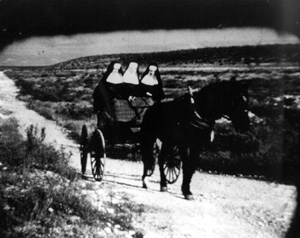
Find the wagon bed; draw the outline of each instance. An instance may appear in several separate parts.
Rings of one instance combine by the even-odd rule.
[[[128,127],[132,134],[138,134],[144,115],[148,108],[155,104],[151,97],[132,97],[127,100],[123,99],[113,99],[111,102],[111,110],[105,109],[101,112],[106,115],[108,121],[101,129],[98,125],[89,137],[87,126],[83,125],[82,127],[80,145],[80,154],[82,174],[85,175],[88,155],[90,155],[90,158],[93,176],[96,181],[101,181],[104,174],[105,161],[106,157],[106,149],[107,145],[114,145],[115,142],[108,139],[119,135],[115,135],[105,138],[105,127],[113,127],[118,125],[118,130],[120,125]],[[132,150],[133,159],[140,157],[139,152],[139,146],[138,135],[131,140],[133,151]],[[117,134],[121,132],[115,131],[114,128],[108,128],[111,132]],[[129,138],[124,138],[127,140],[121,141],[125,144]]]

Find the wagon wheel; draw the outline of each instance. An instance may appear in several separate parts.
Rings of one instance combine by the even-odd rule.
[[[88,142],[89,144],[88,137],[88,131],[86,125],[83,125],[82,128],[80,140],[80,151],[81,169],[82,175],[84,175],[86,171],[87,158],[88,152]]]
[[[172,184],[176,182],[178,178],[180,173],[181,161],[179,153],[179,150],[177,146],[173,146],[175,147],[172,147],[166,157],[166,159],[163,165],[163,170],[166,177],[167,182],[170,184]]]
[[[101,181],[103,177],[104,173],[105,161],[106,157],[105,150],[105,142],[104,137],[102,133],[99,129],[95,129],[95,130],[92,135],[91,140],[91,162],[92,172],[93,176],[96,181]]]

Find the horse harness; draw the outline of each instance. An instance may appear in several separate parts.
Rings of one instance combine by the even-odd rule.
[[[189,92],[189,100],[190,106],[189,104],[188,122],[189,126],[191,126],[196,129],[203,130],[210,130],[210,141],[212,142],[214,139],[214,131],[213,129],[214,123],[202,117],[199,112],[198,112],[195,104],[195,100],[193,95],[194,89],[193,91],[190,87],[188,88]]]
[[[209,123],[209,121],[201,116],[198,112],[195,104],[195,100],[193,95],[193,91],[190,87],[189,90],[189,100],[190,106],[189,104],[188,121],[189,125],[198,129],[207,129],[211,128],[211,123]]]

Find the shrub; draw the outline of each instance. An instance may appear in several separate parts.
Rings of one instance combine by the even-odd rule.
[[[69,158],[62,149],[58,151],[53,147],[48,145],[42,144],[46,135],[43,127],[40,131],[37,126],[30,125],[27,129],[27,140],[24,141],[22,137],[17,130],[18,127],[16,119],[12,119],[0,126],[0,149],[0,155],[2,166],[7,168],[9,170],[19,172],[23,170],[24,168],[28,170],[36,169],[53,171],[62,175],[68,178],[76,178],[76,171],[68,165]]]
[[[47,145],[43,144],[46,135],[45,132],[45,128],[40,129],[40,135],[38,135],[39,129],[35,126],[32,125],[27,128],[27,154],[25,163],[27,167],[32,168],[43,170],[47,170],[55,172],[69,179],[74,179],[76,176],[76,171],[68,165],[69,161],[69,157],[64,153],[63,149],[57,150],[52,146]]]
[[[124,208],[115,207],[115,205],[107,204],[106,206],[116,210],[117,214],[111,214],[104,211],[99,211],[87,200],[85,196],[78,193],[77,187],[53,174],[48,175],[36,171],[30,178],[23,177],[22,179],[19,175],[14,175],[14,182],[8,173],[2,175],[3,184],[13,184],[9,189],[5,189],[4,185],[0,185],[0,190],[2,195],[0,198],[1,206],[0,204],[1,224],[0,231],[1,237],[59,237],[76,232],[76,237],[87,235],[84,230],[79,229],[82,226],[89,226],[89,231],[93,227],[104,228],[108,222],[121,225],[127,229],[131,228],[132,210],[129,211]],[[55,230],[59,231],[56,235]]]
[[[26,149],[26,145],[23,140],[22,136],[19,134],[17,121],[14,119],[10,119],[6,122],[1,125],[0,130],[0,154],[1,162],[3,167],[8,167],[12,170],[16,170],[20,169],[20,168],[23,163],[22,161],[23,161]]]
[[[87,195],[81,192],[78,188],[78,183],[74,182],[75,171],[68,166],[68,157],[61,151],[56,151],[53,147],[42,144],[46,136],[45,130],[32,125],[27,128],[27,137],[25,141],[18,133],[16,120],[12,119],[0,126],[0,153],[1,157],[0,170],[1,170],[0,177],[0,237],[60,237],[64,236],[77,237],[92,237],[107,226],[108,222],[113,225],[118,224],[123,230],[132,229],[132,224],[133,212],[140,213],[143,211],[143,207],[124,200],[124,204],[107,203],[103,204],[107,209],[98,210],[88,199]],[[26,162],[26,173],[24,173],[24,162]],[[114,194],[109,194],[113,198]],[[106,212],[109,210],[114,212]]]

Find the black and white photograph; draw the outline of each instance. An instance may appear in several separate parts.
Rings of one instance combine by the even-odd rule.
[[[0,237],[7,238],[184,238],[300,238],[300,16],[300,0],[0,0]]]

